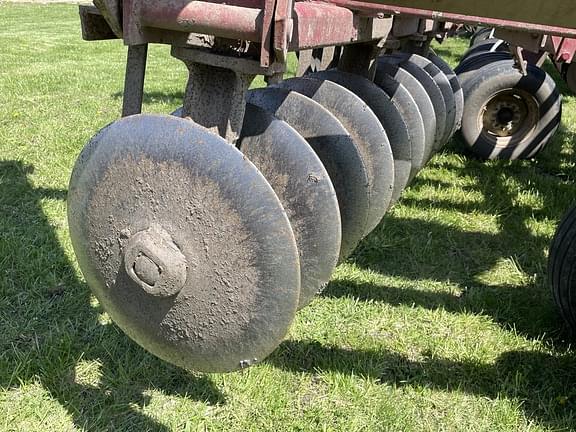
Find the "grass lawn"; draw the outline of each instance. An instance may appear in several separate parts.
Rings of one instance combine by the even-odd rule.
[[[237,374],[197,376],[166,364],[141,349],[114,326],[91,295],[75,261],[67,231],[66,210],[67,183],[74,161],[84,144],[100,128],[119,117],[126,48],[118,41],[88,43],[81,40],[77,8],[70,5],[35,6],[0,4],[0,431],[120,430],[125,431],[269,431],[381,431],[386,430],[539,431],[576,429],[576,355],[563,331],[548,288],[546,270],[547,249],[558,220],[576,198],[573,142],[576,134],[576,99],[564,91],[564,124],[555,140],[536,161],[483,163],[462,155],[453,142],[422,171],[397,205],[347,262],[339,266],[326,292],[298,315],[285,342],[262,364]],[[169,113],[180,104],[187,73],[183,64],[169,56],[169,46],[151,46],[144,111]],[[467,42],[452,40],[434,48],[454,65]]]

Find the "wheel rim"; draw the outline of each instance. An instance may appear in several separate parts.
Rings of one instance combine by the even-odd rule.
[[[528,137],[532,135],[538,123],[539,115],[539,110],[537,102],[531,94],[519,89],[511,89],[499,92],[492,96],[482,108],[479,113],[478,118],[478,126],[481,131],[481,137],[486,140],[493,143],[496,147],[507,147],[516,145]]]

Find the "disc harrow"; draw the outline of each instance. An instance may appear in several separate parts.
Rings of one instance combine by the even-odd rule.
[[[454,71],[428,48],[431,42],[445,27],[424,10],[348,0],[320,2],[253,1],[239,0],[231,4],[204,1],[98,0],[95,7],[80,6],[84,39],[122,38],[128,47],[122,118],[101,130],[81,151],[70,181],[68,214],[72,243],[88,285],[114,321],[131,338],[157,356],[180,367],[205,372],[233,371],[261,362],[283,340],[298,309],[304,307],[326,286],[336,265],[349,257],[361,240],[376,228],[416,175],[461,126],[468,128],[462,88]],[[173,57],[185,63],[189,76],[181,108],[171,115],[141,114],[148,43],[171,44]],[[288,52],[300,52],[300,76],[284,81]],[[268,87],[249,89],[255,75],[265,75]],[[501,72],[509,69],[509,61],[486,66]],[[477,88],[467,79],[464,92],[468,97]],[[509,28],[522,32],[523,25],[510,21]],[[565,27],[555,33],[576,34]]]

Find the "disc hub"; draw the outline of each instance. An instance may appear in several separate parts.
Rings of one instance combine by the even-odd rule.
[[[130,278],[140,286],[144,291],[153,296],[166,297],[172,296],[180,292],[186,281],[188,264],[186,258],[172,239],[169,233],[160,226],[155,224],[148,229],[132,235],[128,241],[124,254],[124,263],[125,269]]]

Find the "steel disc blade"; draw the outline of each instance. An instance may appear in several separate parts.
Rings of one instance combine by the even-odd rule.
[[[305,77],[307,78],[295,78],[284,81],[278,85],[304,95],[317,102],[330,111],[344,126],[359,149],[368,175],[370,198],[366,235],[374,229],[380,222],[390,205],[394,186],[394,160],[387,134],[382,125],[372,110],[356,95],[342,86],[330,81]]]
[[[388,56],[379,57],[376,74],[384,74],[393,78],[407,89],[413,97],[417,104],[423,120],[427,141],[426,162],[432,157],[436,144],[441,142],[442,133],[431,98],[423,85],[416,77],[400,66],[398,59],[395,59]]]
[[[458,77],[453,69],[440,57],[431,51],[428,56],[428,59],[438,67],[448,78],[454,96],[455,106],[455,121],[454,126],[450,134],[450,138],[460,129],[464,107],[464,94]]]
[[[408,56],[404,53],[397,52],[392,54],[381,57],[384,61],[396,64],[413,76],[421,83],[429,96],[433,106],[436,117],[436,137],[434,150],[437,151],[445,144],[444,138],[447,127],[446,119],[447,117],[446,112],[447,108],[441,91],[438,86],[429,74],[420,67],[411,61],[411,56]]]
[[[418,155],[418,151],[413,146],[409,128],[397,106],[380,88],[370,81],[360,76],[336,70],[330,70],[311,75],[311,77],[334,82],[344,87],[359,97],[370,109],[374,113],[387,134],[394,159],[394,179],[392,195],[390,205],[397,201],[410,179],[414,163],[421,163],[423,155]]]
[[[348,132],[331,113],[316,102],[298,93],[280,87],[268,87],[263,89],[250,90],[247,94],[247,101],[273,114],[278,118],[285,121],[304,137],[316,153],[324,165],[333,183],[338,199],[342,225],[342,240],[340,256],[341,261],[350,255],[366,232],[370,201],[368,175],[360,150],[351,138]]]
[[[319,158],[305,140],[290,126],[285,122],[277,119],[262,109],[251,104],[247,104],[240,142],[240,149],[261,172],[275,191],[286,211],[292,227],[300,255],[301,277],[301,285],[299,308],[306,306],[327,284],[338,261],[341,241],[341,222],[336,193],[327,172]]]
[[[90,287],[113,320],[135,341],[158,357],[183,368],[209,372],[229,371],[247,366],[264,358],[281,342],[295,314],[300,290],[300,269],[297,248],[289,221],[275,193],[261,174],[235,147],[190,121],[169,116],[137,115],[119,120],[100,131],[83,150],[77,162],[70,182],[68,216],[72,241],[80,266]]]
[[[411,148],[412,158],[409,176],[408,183],[413,179],[424,166],[431,149],[432,142],[427,137],[423,119],[418,105],[408,90],[401,84],[389,75],[376,72],[374,79],[374,84],[378,86],[390,99],[400,114],[401,119],[406,128]],[[388,120],[390,129],[398,129],[402,124]]]
[[[456,104],[453,91],[447,76],[430,60],[417,54],[401,53],[395,53],[394,56],[404,61],[408,61],[424,71],[430,76],[440,91],[442,97],[438,101],[439,108],[445,110],[445,124],[444,133],[442,137],[442,143],[445,144],[451,138],[451,134],[456,122]]]

